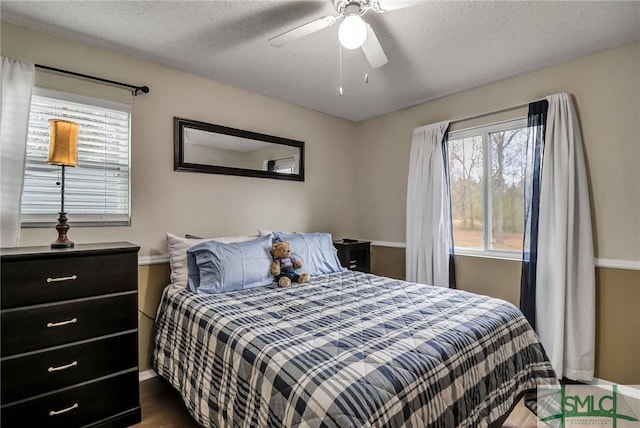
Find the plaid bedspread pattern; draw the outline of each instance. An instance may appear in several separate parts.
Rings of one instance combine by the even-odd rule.
[[[311,278],[311,283],[286,288],[262,287],[215,295],[198,295],[185,290],[165,293],[158,311],[153,365],[156,371],[180,392],[190,412],[199,423],[208,427],[483,427],[508,412],[518,394],[537,385],[555,382],[554,373],[535,334],[518,309],[503,301],[460,291],[409,283],[357,272],[348,271]]]

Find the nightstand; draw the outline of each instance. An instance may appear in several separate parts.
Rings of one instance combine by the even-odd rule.
[[[67,249],[52,249],[47,247],[0,248],[1,274],[0,326],[1,331],[0,366],[1,385],[0,422],[3,428],[30,426],[65,427],[123,427],[133,425],[141,420],[138,379],[138,343],[137,306],[138,246],[125,242],[101,244],[80,245]]]
[[[342,266],[348,269],[368,273],[370,272],[370,242],[348,239],[342,239],[340,240],[335,240],[334,245],[338,252],[338,257]]]

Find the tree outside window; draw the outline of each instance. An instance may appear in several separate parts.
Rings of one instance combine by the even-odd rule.
[[[524,178],[527,137],[526,118],[450,133],[448,145],[454,237],[454,246],[458,249],[466,249],[488,252],[522,252],[524,223]]]

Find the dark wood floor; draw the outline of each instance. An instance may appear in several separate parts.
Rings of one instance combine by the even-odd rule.
[[[133,426],[136,428],[155,428],[174,427],[197,428],[199,425],[191,418],[178,393],[159,377],[154,377],[140,383],[140,396],[142,411],[142,422]],[[503,426],[503,428],[536,428],[536,418],[521,402],[515,408]]]

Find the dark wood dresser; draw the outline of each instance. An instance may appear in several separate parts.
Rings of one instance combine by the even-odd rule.
[[[137,308],[138,246],[125,242],[79,245],[70,249],[51,249],[47,247],[4,248],[0,250],[0,342],[0,424],[3,428],[20,427],[123,427],[135,424],[141,420],[138,378],[138,333]]]

